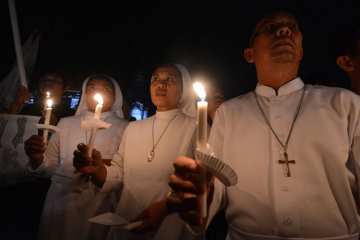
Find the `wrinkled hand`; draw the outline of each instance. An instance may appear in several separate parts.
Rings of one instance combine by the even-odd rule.
[[[202,165],[199,162],[182,156],[177,158],[174,164],[175,172],[170,176],[169,185],[173,190],[167,199],[166,206],[170,209],[179,212],[180,217],[185,221],[191,225],[198,226],[204,224],[204,220],[199,213],[201,208],[201,195],[205,193],[207,194],[208,206],[211,202],[213,194],[212,188],[213,190],[214,179],[213,175]],[[204,176],[206,176],[206,181],[204,181]]]
[[[35,169],[39,167],[43,161],[44,155],[45,149],[46,151],[47,146],[42,136],[34,135],[31,136],[31,137],[24,142],[24,145],[25,153],[29,156],[31,164],[33,169]]]
[[[97,172],[100,165],[103,165],[102,160],[102,158],[100,152],[95,149],[92,150],[92,157],[89,157],[88,152],[88,146],[82,143],[81,143],[77,145],[77,150],[74,151],[73,165],[76,169],[78,171],[82,173],[93,175]]]
[[[151,231],[155,231],[159,228],[165,217],[169,214],[169,210],[167,209],[165,204],[165,200],[163,200],[155,203],[146,208],[143,212],[134,219],[133,218],[130,222],[144,221],[143,222],[143,224],[130,231],[133,233],[143,233]]]

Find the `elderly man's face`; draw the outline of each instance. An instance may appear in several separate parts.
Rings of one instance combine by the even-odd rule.
[[[302,34],[299,28],[298,22],[292,14],[285,12],[277,12],[266,16],[257,24],[251,38],[250,42],[251,46],[246,51],[250,51],[247,57],[245,52],[245,56],[247,61],[261,64],[267,61],[282,63],[299,63],[303,55],[302,40]]]

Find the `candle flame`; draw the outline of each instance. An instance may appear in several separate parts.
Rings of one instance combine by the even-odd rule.
[[[51,108],[53,104],[53,100],[52,99],[48,99],[47,102],[47,107],[50,108]]]
[[[50,92],[48,90],[46,93],[46,97],[49,98],[50,96]]]
[[[99,104],[103,104],[103,100],[102,96],[98,93],[97,92],[94,96],[94,99],[98,101]]]
[[[195,91],[201,100],[202,101],[204,101],[206,97],[206,93],[204,88],[202,84],[199,82],[195,82],[193,85],[193,87]]]

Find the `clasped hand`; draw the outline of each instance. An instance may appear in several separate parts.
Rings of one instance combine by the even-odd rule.
[[[88,146],[82,143],[81,143],[77,145],[77,150],[74,151],[73,165],[76,169],[78,171],[82,173],[93,175],[97,172],[99,167],[103,164],[102,162],[102,158],[100,152],[95,149],[92,150],[92,155],[93,156],[89,157],[88,152]]]

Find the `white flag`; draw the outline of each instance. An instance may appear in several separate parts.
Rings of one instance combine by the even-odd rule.
[[[17,89],[20,83],[20,77],[17,65],[16,63],[9,73],[0,83],[0,111],[2,112],[7,110],[14,99],[17,91]],[[25,66],[26,76],[30,77],[32,75],[35,65],[37,57],[39,43],[40,35],[38,30],[34,30],[30,35],[26,41],[23,46],[24,66]]]

